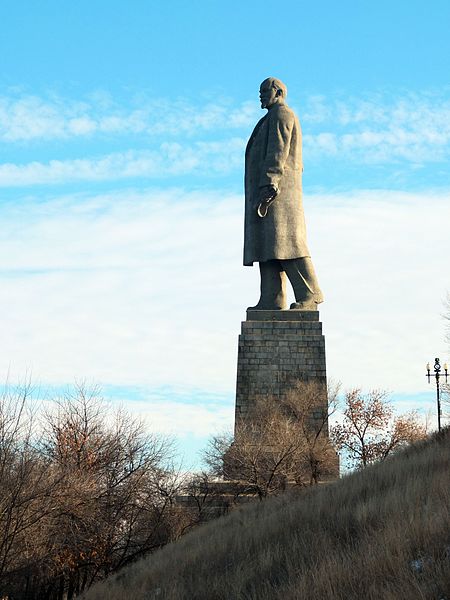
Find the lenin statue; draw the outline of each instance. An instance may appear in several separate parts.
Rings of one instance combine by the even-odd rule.
[[[292,285],[296,300],[289,308],[296,310],[317,310],[317,305],[324,300],[318,283],[307,245],[305,222],[302,201],[302,140],[300,124],[296,115],[286,104],[287,88],[279,79],[269,78],[262,82],[260,89],[261,108],[267,109],[267,113],[257,124],[247,144],[245,159],[245,214],[244,265],[251,267],[255,261],[259,263],[261,279],[261,294],[257,305],[248,310],[280,310],[286,308],[286,275]]]

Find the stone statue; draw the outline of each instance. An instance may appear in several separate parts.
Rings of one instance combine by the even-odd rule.
[[[307,244],[305,222],[302,201],[302,141],[300,124],[295,114],[286,104],[287,88],[279,79],[269,78],[262,82],[260,89],[261,108],[268,110],[267,114],[258,122],[247,144],[245,159],[245,214],[244,265],[251,267],[255,261],[259,263],[261,279],[261,294],[258,304],[248,310],[280,310],[286,308],[286,274],[293,288],[296,301],[289,308],[297,310],[317,310],[317,305],[323,301],[323,295],[319,287]]]

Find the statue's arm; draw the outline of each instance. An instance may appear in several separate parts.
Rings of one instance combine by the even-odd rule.
[[[292,134],[294,126],[295,118],[292,112],[288,110],[280,110],[276,114],[270,115],[268,126],[268,130],[267,149],[259,185],[260,188],[270,187],[277,192],[279,182],[284,171],[284,167],[289,153]]]

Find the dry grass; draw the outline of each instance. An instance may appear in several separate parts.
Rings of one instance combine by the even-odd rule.
[[[412,447],[382,464],[375,465],[323,488],[307,490],[295,496],[287,495],[248,506],[201,527],[94,587],[83,597],[87,600],[315,600],[450,600],[450,429]]]

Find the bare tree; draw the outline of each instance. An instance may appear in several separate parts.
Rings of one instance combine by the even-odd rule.
[[[7,383],[0,397],[0,582],[0,590],[10,593],[17,591],[17,583],[20,579],[19,588],[30,588],[33,584],[34,573],[44,554],[41,539],[36,538],[35,533],[45,528],[45,523],[52,511],[52,501],[59,483],[57,476],[50,469],[49,461],[43,460],[36,446],[34,431],[36,421],[31,400],[32,387],[29,381],[14,388]]]
[[[284,490],[288,486],[301,486],[313,484],[337,471],[336,454],[328,440],[328,419],[334,407],[337,389],[332,391],[328,403],[326,389],[320,384],[313,382],[298,382],[287,395],[280,399],[273,397],[259,399],[253,407],[249,418],[243,419],[237,424],[234,439],[231,434],[224,434],[213,438],[205,452],[205,461],[213,474],[220,476],[227,480],[239,480],[243,485],[242,492],[246,494],[253,493],[261,499]]]
[[[142,424],[123,411],[112,412],[102,401],[96,389],[89,391],[82,385],[55,402],[54,410],[48,411],[41,425],[29,409],[30,387],[18,391],[4,392],[0,399],[0,594],[16,599],[41,600],[70,600],[92,583],[131,561],[179,536],[184,528],[184,513],[175,501],[180,479],[172,464],[172,446],[166,439],[147,433]]]
[[[352,466],[363,467],[371,463],[384,459],[402,446],[422,438],[426,436],[426,428],[419,421],[417,413],[413,411],[403,415],[395,416],[386,392],[381,390],[372,390],[365,395],[360,389],[356,388],[346,392],[344,413],[342,422],[334,426],[331,431],[331,437],[337,448],[344,452]]]
[[[339,383],[329,381],[326,392],[322,383],[313,382],[298,382],[284,398],[281,405],[283,411],[289,415],[301,433],[305,443],[304,482],[307,477],[310,485],[316,484],[320,481],[338,475],[339,466],[335,448],[329,441],[329,419],[336,412],[340,387]]]
[[[58,400],[56,410],[47,413],[43,452],[63,479],[64,484],[57,499],[49,534],[49,547],[48,556],[52,557],[53,569],[64,582],[64,587],[68,600],[95,580],[106,575],[148,551],[167,543],[173,536],[176,483],[169,465],[172,450],[167,440],[145,432],[142,424],[123,411],[109,414],[96,389],[89,391],[80,385],[74,392]],[[55,572],[50,577],[55,580]]]

